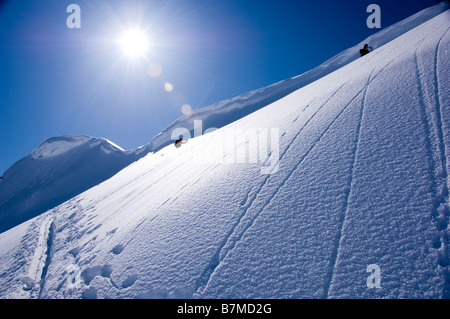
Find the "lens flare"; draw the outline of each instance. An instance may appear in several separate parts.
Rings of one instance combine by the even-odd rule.
[[[162,67],[160,64],[156,63],[153,63],[149,65],[147,72],[149,76],[154,78],[159,77],[162,73]]]
[[[140,58],[145,56],[149,49],[150,45],[147,34],[139,29],[130,29],[123,32],[119,38],[118,43],[125,55],[131,58]]]
[[[165,90],[168,92],[172,92],[174,88],[172,84],[168,82],[167,81],[164,85]]]
[[[192,111],[192,110],[191,106],[187,104],[183,104],[181,108],[182,113],[185,115],[187,115],[191,113]]]

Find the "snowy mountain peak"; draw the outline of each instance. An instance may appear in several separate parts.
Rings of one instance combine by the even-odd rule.
[[[115,144],[104,138],[97,138],[84,135],[71,136],[66,135],[47,138],[27,156],[18,161],[5,172],[0,183],[0,233],[30,218],[34,217],[107,179],[145,154],[138,155],[132,152],[126,152]]]
[[[84,135],[65,135],[63,136],[57,136],[49,138],[44,141],[37,147],[30,154],[33,159],[52,158],[50,157],[58,156],[73,150],[78,147],[85,144],[89,144],[90,148],[100,144],[108,151],[119,151],[124,152],[124,150],[115,144],[103,138],[96,138]]]

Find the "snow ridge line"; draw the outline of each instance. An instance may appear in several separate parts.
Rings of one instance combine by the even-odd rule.
[[[254,202],[266,184],[271,175],[268,173],[250,200],[248,198],[253,188],[247,193],[245,203],[241,202],[245,207],[238,219],[233,225],[219,246],[205,270],[201,274],[196,286],[194,295],[199,295],[205,290],[212,276],[216,269],[234,247],[244,234],[251,226],[257,217],[261,213],[263,209],[256,213],[242,230],[238,230],[239,226],[241,226],[241,222],[248,213]],[[279,161],[281,161],[287,152],[304,129],[320,110],[339,92],[346,83],[344,83],[334,92],[330,96],[313,114],[305,123],[297,133],[285,149],[280,155]]]
[[[331,266],[328,273],[325,281],[323,299],[328,299],[330,289],[333,277],[336,267],[339,249],[341,247],[342,235],[346,218],[348,213],[349,203],[350,196],[353,185],[354,177],[354,170],[356,165],[358,152],[360,143],[361,130],[365,108],[365,103],[368,87],[371,82],[371,78],[375,69],[373,69],[368,79],[366,86],[365,86],[360,109],[359,120],[357,127],[355,139],[355,144],[353,152],[353,158],[349,176],[348,186],[348,190],[346,193],[345,200],[339,221],[338,232],[335,239],[334,249],[331,256],[330,261]]]

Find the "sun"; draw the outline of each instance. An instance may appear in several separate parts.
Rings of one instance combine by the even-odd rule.
[[[125,55],[132,59],[141,58],[145,56],[148,52],[150,47],[150,43],[147,34],[142,30],[135,28],[134,29],[130,29],[123,31],[118,40],[118,43],[122,50]]]

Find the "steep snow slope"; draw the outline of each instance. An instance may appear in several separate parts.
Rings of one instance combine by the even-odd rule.
[[[0,297],[53,298],[173,298],[182,297],[213,298],[377,298],[450,297],[448,231],[449,206],[448,183],[450,132],[449,89],[450,12],[446,11],[364,57],[223,128],[191,140],[179,149],[169,146],[147,156],[132,164],[108,180],[55,208],[0,235]],[[373,264],[379,265],[381,288],[367,288],[367,267]]]
[[[375,49],[448,9],[450,2],[444,2],[420,12],[379,32],[337,55],[316,68],[301,75],[215,104],[195,111],[174,121],[169,127],[152,139],[150,143],[134,150],[120,152],[119,147],[112,151],[101,151],[97,147],[96,161],[93,161],[91,151],[86,153],[86,148],[76,143],[87,143],[83,145],[97,145],[102,139],[83,137],[84,142],[78,137],[63,136],[50,139],[38,147],[41,153],[45,149],[46,153],[30,155],[19,161],[4,173],[4,180],[0,180],[0,233],[32,217],[36,216],[112,176],[126,166],[151,152],[157,151],[173,142],[172,135],[175,129],[185,128],[182,134],[187,138],[197,135],[193,131],[203,131],[209,128],[220,128],[278,100],[292,92],[307,85],[358,58],[358,52],[364,43],[370,43]],[[195,120],[201,120],[203,125],[194,127]],[[61,143],[49,142],[61,139]],[[17,176],[18,171],[24,172]],[[62,161],[64,154],[68,155]],[[110,149],[108,146],[102,150]],[[47,155],[52,155],[50,160]],[[174,137],[179,138],[177,133]]]
[[[46,211],[99,183],[110,177],[136,159],[134,154],[130,154],[108,140],[101,138],[94,138],[86,136],[61,136],[49,138],[43,142],[26,157],[17,162],[6,171],[0,183],[0,233]]]
[[[362,41],[356,45],[343,51],[317,67],[311,70],[293,78],[284,80],[264,88],[249,92],[228,100],[222,101],[207,107],[202,108],[180,118],[175,121],[162,132],[151,140],[151,142],[145,147],[150,151],[156,151],[170,144],[172,131],[177,128],[181,127],[189,129],[191,137],[194,135],[194,120],[202,120],[203,126],[208,128],[215,127],[220,128],[278,100],[287,95],[317,80],[338,69],[359,58],[359,51],[365,43],[369,43],[375,49],[380,47],[450,8],[450,2],[447,1],[423,10],[418,13],[391,26],[384,28],[380,31]]]

